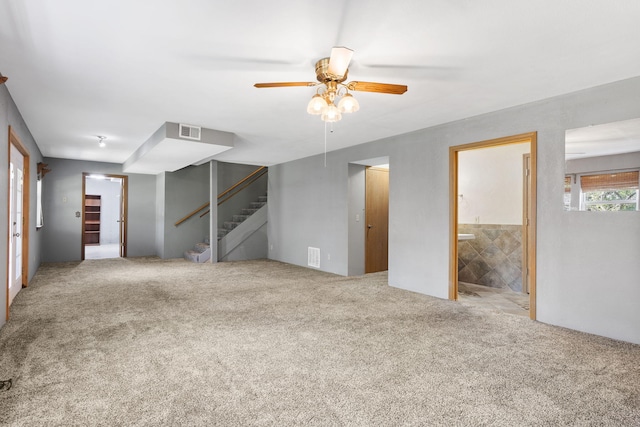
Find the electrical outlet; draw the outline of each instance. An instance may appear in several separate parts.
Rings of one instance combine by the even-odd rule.
[[[331,256],[328,252],[327,257],[328,262],[331,258]]]
[[[274,248],[273,244],[270,245],[270,250],[273,250]]]

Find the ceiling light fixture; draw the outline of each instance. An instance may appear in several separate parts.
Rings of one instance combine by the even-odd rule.
[[[354,53],[351,49],[344,47],[333,47],[330,57],[320,59],[315,65],[315,70],[317,82],[287,82],[257,83],[253,85],[257,88],[292,87],[299,86],[318,87],[317,91],[307,105],[307,112],[312,115],[320,115],[323,121],[331,123],[341,120],[343,113],[352,113],[359,110],[359,102],[351,95],[350,91],[360,91],[401,95],[407,91],[407,85],[402,85],[370,82],[354,81],[344,83],[348,76],[348,68]]]
[[[104,136],[97,136],[98,140],[99,138],[99,142],[98,144],[100,148],[102,148],[106,147],[106,143],[103,141],[108,138]]]
[[[330,123],[339,121],[342,117],[342,113],[352,113],[359,110],[359,104],[355,97],[350,94],[347,86],[335,81],[328,81],[319,87],[317,92],[308,103],[307,108],[307,112],[312,115],[320,115],[322,120]],[[336,107],[335,100],[340,97],[340,99]]]

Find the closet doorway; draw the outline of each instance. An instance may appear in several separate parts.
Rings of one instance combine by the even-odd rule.
[[[536,132],[457,146],[450,147],[450,262],[449,299],[458,300],[459,290],[459,275],[463,275],[465,268],[472,267],[470,273],[487,274],[481,277],[489,283],[479,283],[487,286],[486,289],[499,288],[501,283],[506,290],[512,290],[521,281],[521,291],[526,298],[528,292],[528,314],[531,319],[536,320],[536,156]],[[518,149],[517,145],[524,146],[529,153],[522,158],[521,151],[513,162],[522,165],[522,208],[520,225],[499,225],[491,221],[484,225],[483,215],[473,216],[471,221],[467,218],[463,220],[464,226],[459,225],[461,211],[468,216],[471,208],[478,208],[479,202],[473,199],[467,200],[466,195],[460,190],[461,184],[460,154],[489,148]],[[466,257],[477,253],[467,254],[461,250],[461,241],[463,246],[470,244],[464,240],[477,238],[482,240],[470,240],[480,255],[472,260]],[[489,199],[490,207],[499,206],[503,193],[494,191]],[[521,253],[521,279],[514,273],[520,273],[513,267]],[[509,248],[509,253],[502,253],[503,248]],[[483,248],[483,239],[489,246]],[[469,207],[464,203],[476,204]],[[478,236],[473,235],[473,231],[477,231]],[[508,277],[506,283],[500,281]],[[506,224],[515,224],[515,222],[506,222]],[[505,173],[503,180],[508,180]],[[522,249],[518,251],[516,245]],[[494,163],[493,168],[498,168]],[[514,179],[519,180],[514,174]]]
[[[389,207],[389,170],[388,166],[379,166],[365,168],[365,218],[366,222],[365,237],[365,273],[372,273],[388,270],[388,229]]]
[[[127,257],[127,211],[128,177],[123,175],[83,173],[82,196],[82,260]]]

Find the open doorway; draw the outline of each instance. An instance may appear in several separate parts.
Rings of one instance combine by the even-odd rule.
[[[351,276],[384,271],[388,270],[389,186],[389,157],[385,156],[350,162],[348,166],[348,266],[348,275]]]
[[[82,211],[82,260],[89,259],[98,259],[126,257],[127,219],[127,176],[106,174],[93,174],[83,173],[82,200],[83,204]]]
[[[536,133],[530,133],[458,146],[450,147],[450,222],[451,226],[450,245],[450,278],[449,297],[456,301],[462,292],[498,301],[502,299],[505,305],[512,302],[523,310],[527,310],[531,319],[536,319],[535,292],[535,246],[536,226],[535,222],[536,180]]]
[[[30,164],[30,157],[28,151],[11,127],[9,127],[9,188],[7,204],[9,213],[8,220],[9,240],[8,245],[6,299],[6,320],[9,320],[9,308],[14,299],[22,288],[28,286],[29,238]]]
[[[375,166],[370,166],[365,169],[365,221],[366,225],[365,232],[365,273],[372,273],[388,270],[388,229],[389,207],[389,165]]]

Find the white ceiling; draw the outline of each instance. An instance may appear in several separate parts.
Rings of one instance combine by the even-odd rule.
[[[215,156],[221,161],[270,165],[323,152],[324,148],[324,125],[318,117],[306,114],[306,105],[316,89],[304,87],[268,89],[254,89],[254,82],[315,81],[314,62],[329,55],[332,46],[343,45],[355,50],[348,80],[408,84],[408,92],[402,96],[356,92],[361,109],[334,125],[334,132],[327,135],[329,151],[640,75],[640,2],[636,0],[496,0],[310,1],[117,0],[101,1],[71,0],[3,0],[0,4],[0,73],[9,77],[6,85],[45,156],[122,163],[165,122],[179,122],[235,133],[235,148]],[[97,135],[108,136],[106,148],[99,149]]]
[[[567,160],[608,155],[621,154],[640,151],[640,118],[630,120],[614,122],[574,129],[566,130],[565,135],[565,157]]]

